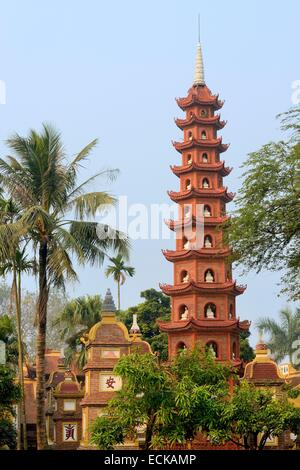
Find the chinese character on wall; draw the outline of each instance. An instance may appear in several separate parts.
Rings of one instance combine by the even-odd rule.
[[[75,423],[64,423],[63,426],[63,440],[66,442],[72,442],[77,441],[77,424]]]
[[[122,385],[121,378],[115,375],[111,374],[100,374],[100,391],[117,391],[121,389]]]

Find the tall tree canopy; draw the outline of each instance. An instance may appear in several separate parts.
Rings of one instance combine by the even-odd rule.
[[[120,301],[120,288],[125,282],[126,276],[133,277],[135,273],[135,268],[132,267],[125,264],[125,262],[121,255],[117,255],[116,257],[111,257],[109,261],[113,264],[107,266],[105,273],[107,277],[112,276],[117,283],[118,295],[117,304],[117,308],[120,312],[121,299]]]
[[[199,348],[192,351],[185,351],[176,357],[175,361],[169,364],[165,364],[159,361],[157,357],[151,354],[132,354],[121,358],[115,368],[115,373],[122,377],[123,387],[109,403],[107,410],[107,415],[97,418],[92,428],[92,442],[102,449],[110,449],[116,444],[124,443],[125,438],[136,438],[138,429],[143,427],[145,432],[145,448],[158,447],[163,448],[170,445],[179,444],[184,444],[193,438],[200,428],[209,429],[215,426],[220,409],[229,392],[228,380],[232,373],[232,368],[224,365],[217,364],[208,351],[205,355]]]
[[[244,165],[243,184],[236,201],[237,209],[228,223],[226,232],[229,243],[233,249],[233,259],[248,269],[253,269],[258,272],[264,269],[285,271],[282,277],[282,291],[288,294],[292,300],[300,299],[300,165],[300,109],[299,106],[282,115],[282,129],[292,133],[285,141],[271,142],[263,146],[257,151],[250,153]]]
[[[263,450],[268,439],[280,436],[283,432],[288,431],[297,434],[300,430],[300,410],[288,402],[287,395],[284,394],[279,397],[275,397],[272,390],[256,388],[244,379],[235,389],[233,394],[229,400],[225,402],[220,414],[218,424],[210,432],[210,438],[213,443],[218,443],[226,441],[230,441],[247,450]]]
[[[137,439],[138,432],[145,431],[145,448],[164,449],[177,444],[189,447],[189,443],[195,438],[198,432],[206,433],[211,443],[220,444],[229,441],[248,450],[262,450],[269,438],[279,436],[286,431],[300,433],[300,410],[294,407],[287,399],[288,395],[283,392],[281,397],[274,397],[273,390],[261,390],[243,380],[238,386],[234,387],[234,393],[229,393],[229,380],[238,382],[238,377],[230,365],[223,365],[216,362],[209,352],[205,354],[198,348],[193,351],[185,350],[178,355],[173,362],[166,364],[160,362],[152,354],[123,356],[115,367],[115,372],[122,378],[123,387],[109,403],[107,409],[107,414],[96,419],[91,429],[91,442],[104,450],[112,449],[115,445],[124,443],[126,439]]]

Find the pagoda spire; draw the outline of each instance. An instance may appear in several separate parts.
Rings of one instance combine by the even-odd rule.
[[[202,51],[200,37],[200,15],[198,15],[198,42],[196,52],[196,61],[195,68],[194,81],[194,85],[205,85],[204,73],[204,69]]]

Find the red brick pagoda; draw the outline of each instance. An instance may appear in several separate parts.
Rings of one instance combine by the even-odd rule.
[[[160,329],[169,335],[169,356],[173,357],[180,348],[193,348],[197,342],[211,349],[217,360],[224,361],[232,361],[235,365],[240,365],[240,332],[249,328],[249,321],[240,321],[236,314],[235,298],[244,292],[245,286],[238,286],[232,278],[232,271],[228,256],[231,250],[223,242],[222,230],[219,225],[227,219],[226,206],[234,197],[223,184],[223,179],[232,171],[220,159],[220,154],[226,151],[228,147],[216,133],[226,125],[215,112],[223,106],[217,95],[213,95],[205,83],[201,47],[198,43],[196,61],[195,80],[186,97],[177,99],[178,106],[185,112],[185,119],[176,119],[176,124],[183,132],[183,142],[173,142],[174,147],[181,155],[181,165],[170,167],[180,181],[180,192],[169,191],[169,197],[178,204],[178,221],[167,221],[171,230],[176,230],[176,251],[167,250],[163,251],[164,256],[174,264],[174,285],[161,285],[162,292],[172,297],[172,314],[170,322],[159,322]]]

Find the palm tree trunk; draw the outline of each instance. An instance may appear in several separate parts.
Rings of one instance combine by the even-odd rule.
[[[37,419],[37,449],[42,450],[46,448],[46,434],[45,411],[45,361],[46,339],[47,309],[48,296],[47,273],[47,242],[40,242],[39,249],[39,292],[37,306],[37,338],[36,351],[37,349],[36,360],[37,386],[36,391]]]
[[[22,272],[18,271],[17,280],[17,299],[16,299],[18,303],[15,305],[18,305],[16,309],[17,310],[18,324],[17,326],[18,330],[18,345],[22,360],[22,366],[20,375],[20,379],[22,391],[21,414],[22,418],[23,434],[23,449],[27,451],[27,433],[26,410],[26,402],[25,389],[23,368],[24,360],[24,355],[22,338],[21,323],[22,316],[21,305],[21,273]]]
[[[120,279],[118,279],[118,310],[120,313]]]
[[[23,434],[24,450],[27,450],[27,440],[25,412],[25,388],[24,384],[23,363],[23,349],[21,327],[21,321],[20,298],[20,292],[15,265],[13,268],[13,289],[15,298],[16,314],[17,337],[18,349],[18,373],[19,383],[21,388],[22,394],[22,398],[18,406],[18,426],[17,447],[18,451],[22,449],[22,436]]]

